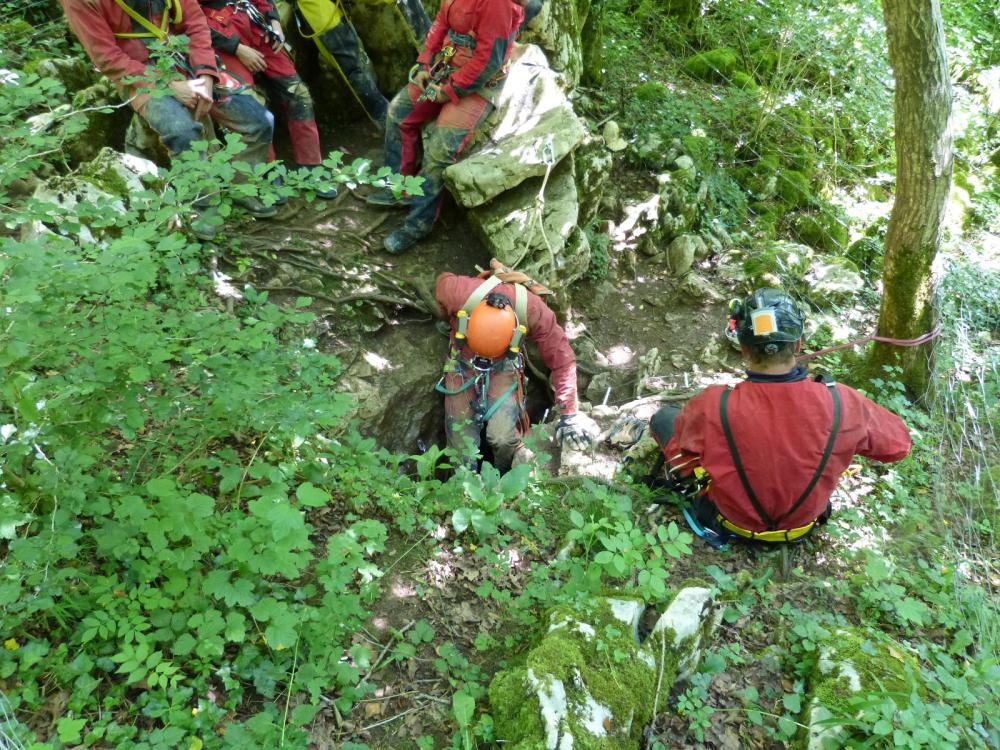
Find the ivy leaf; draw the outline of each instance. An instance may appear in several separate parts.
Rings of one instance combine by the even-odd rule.
[[[791,693],[789,694],[785,694],[782,700],[785,709],[792,713],[797,715],[801,710],[801,696],[796,693]]]

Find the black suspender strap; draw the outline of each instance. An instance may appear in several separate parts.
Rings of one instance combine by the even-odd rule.
[[[731,391],[727,389],[723,392],[720,402],[720,415],[722,426],[733,462],[744,489],[756,512],[768,530],[777,530],[780,523],[795,512],[810,495],[823,473],[833,450],[836,438],[839,432],[841,415],[841,404],[839,394],[833,382],[826,382],[833,402],[833,413],[831,430],[819,465],[805,490],[785,513],[775,521],[766,513],[754,492],[745,471],[729,424],[727,403]]]
[[[776,530],[776,526],[759,501],[751,486],[742,463],[729,423],[727,404],[731,391],[727,389],[723,392],[720,402],[720,412],[721,422],[731,456],[740,479],[746,493],[761,520],[766,526],[768,530]]]

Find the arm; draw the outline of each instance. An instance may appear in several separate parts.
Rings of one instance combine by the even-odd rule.
[[[564,330],[559,324],[552,310],[535,295],[529,293],[528,306],[529,329],[528,338],[537,344],[543,360],[550,371],[555,400],[558,404],[563,415],[575,414],[577,410],[577,374],[574,354]]]
[[[858,454],[880,462],[896,462],[908,456],[912,443],[908,429],[900,417],[861,395],[856,394],[861,401],[861,406],[864,411],[867,430],[865,437],[856,450]]]
[[[209,76],[213,78],[218,78],[215,53],[212,44],[212,39],[207,21],[197,0],[179,0],[182,12],[181,23],[174,27],[175,33],[184,34],[189,38],[188,55],[192,77]]]
[[[481,283],[480,279],[459,276],[448,272],[443,272],[437,278],[435,288],[435,297],[440,309],[446,317],[452,317],[461,309],[472,292]]]
[[[423,49],[417,59],[418,63],[427,68],[431,66],[434,57],[441,49],[449,29],[448,12],[453,0],[444,0],[438,13],[427,35]]]
[[[114,83],[120,85],[123,78],[143,76],[148,68],[145,64],[126,55],[118,45],[111,28],[98,3],[92,3],[81,0],[61,0],[70,27],[96,68]]]
[[[471,60],[456,71],[442,88],[453,102],[457,102],[458,98],[477,91],[498,74],[509,56],[523,15],[522,9],[510,0],[487,3],[475,24],[476,47]]]
[[[213,48],[235,56],[238,47],[241,43],[238,33],[228,36],[210,27],[211,40]]]

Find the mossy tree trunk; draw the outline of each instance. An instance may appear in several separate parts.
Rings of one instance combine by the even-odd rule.
[[[914,338],[930,330],[935,321],[935,283],[931,269],[941,240],[942,221],[950,186],[953,161],[950,122],[952,98],[939,0],[882,0],[890,58],[895,78],[895,138],[897,162],[897,190],[885,243],[884,292],[878,326],[880,335],[904,339]],[[902,366],[904,383],[915,393],[923,394],[928,386],[934,342],[922,346],[906,348],[877,343],[869,360],[875,369],[885,365]]]

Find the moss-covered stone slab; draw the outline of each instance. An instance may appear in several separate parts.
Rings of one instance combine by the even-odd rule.
[[[757,247],[744,262],[744,271],[754,287],[767,286],[781,288],[801,282],[811,267],[815,254],[812,248],[803,244],[781,241],[777,241]]]
[[[712,82],[727,83],[731,82],[733,75],[740,68],[739,57],[736,51],[730,48],[718,48],[696,54],[688,58],[683,65],[683,71],[692,77]]]
[[[712,588],[690,585],[678,591],[645,642],[639,644],[637,626],[646,604],[631,597],[604,597],[578,608],[560,607],[548,614],[548,631],[539,644],[528,653],[523,663],[498,674],[490,684],[489,695],[497,738],[510,750],[638,750],[645,725],[651,720],[658,688],[662,702],[676,680],[695,669],[704,647],[721,620],[722,607],[716,601]]]
[[[847,700],[853,696],[872,693],[908,696],[914,690],[922,691],[919,675],[919,667],[914,653],[898,642],[881,633],[861,628],[844,628],[836,631],[828,641],[819,645],[819,658],[810,678],[810,695],[806,705],[806,723],[808,727],[807,750],[822,750],[842,746],[846,731],[844,727],[828,721],[833,717],[849,715]]]

